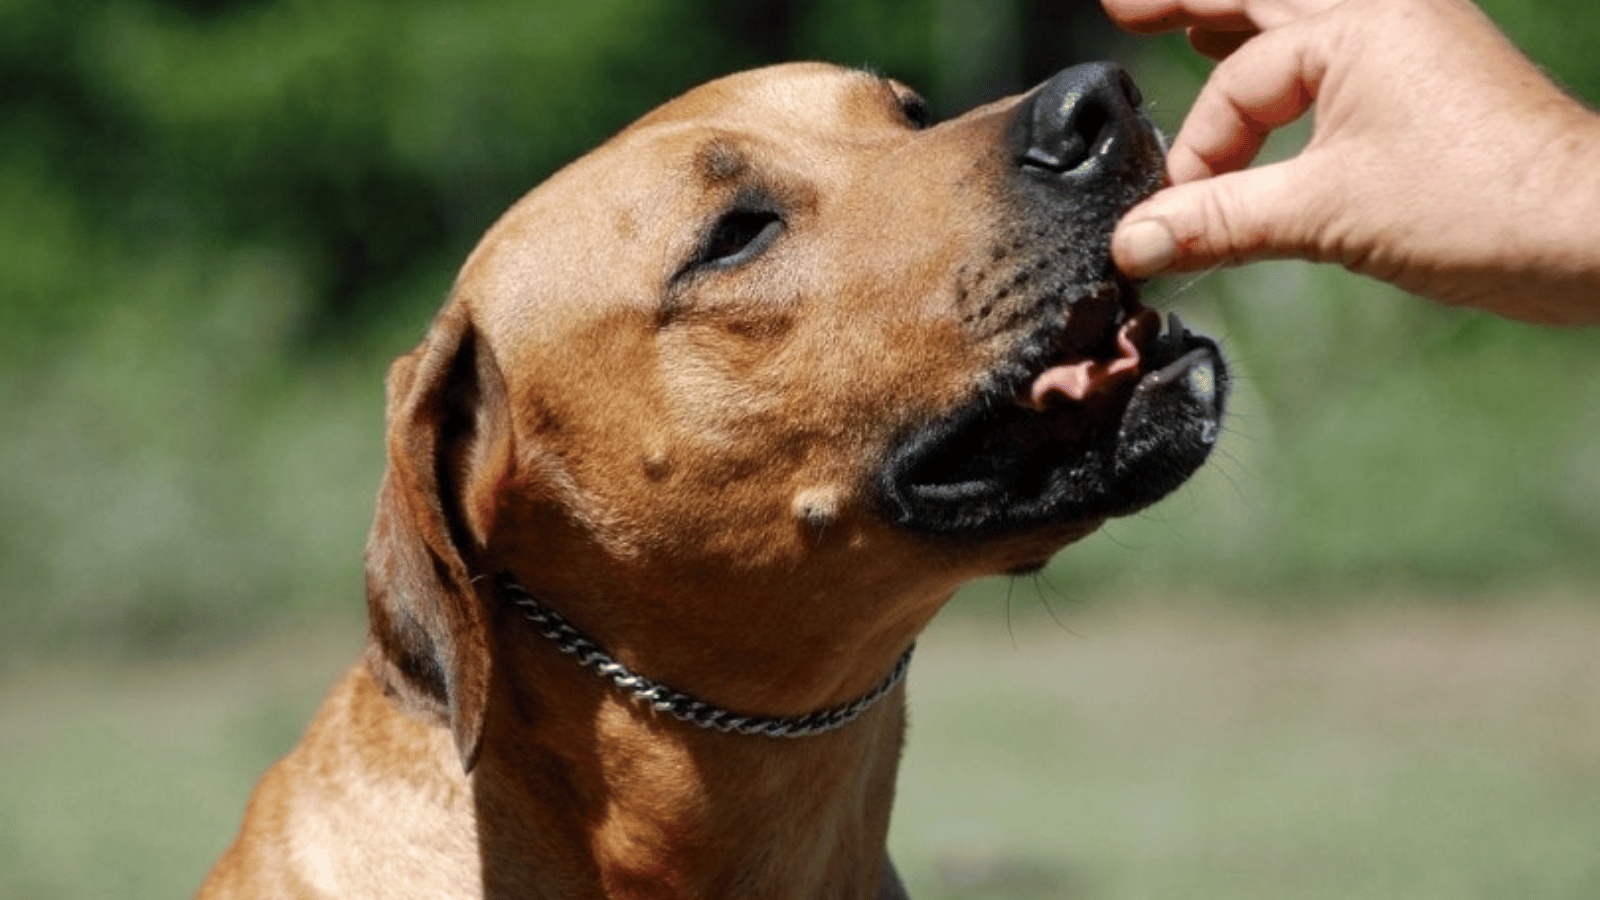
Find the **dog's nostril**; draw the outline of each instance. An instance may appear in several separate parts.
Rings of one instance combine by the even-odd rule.
[[[1120,136],[1136,123],[1142,96],[1129,75],[1119,67],[1108,63],[1090,63],[1065,70],[1042,85],[1026,109],[1027,137],[1021,158],[1025,166],[1058,174],[1071,172],[1114,150]]]
[[[1067,127],[1067,138],[1063,146],[1068,152],[1064,153],[1060,163],[1067,169],[1076,168],[1088,159],[1102,143],[1106,130],[1112,119],[1111,113],[1093,97],[1084,97],[1077,102],[1069,116]]]
[[[1073,92],[1061,98],[1055,109],[1042,112],[1034,140],[1025,152],[1024,158],[1027,163],[1057,172],[1071,171],[1086,162],[1107,137],[1106,130],[1113,120],[1112,112],[1094,98]]]

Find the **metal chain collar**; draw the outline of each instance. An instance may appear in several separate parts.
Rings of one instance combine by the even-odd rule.
[[[613,685],[655,710],[704,729],[730,733],[776,737],[806,737],[837,729],[859,717],[903,681],[915,648],[908,648],[883,681],[864,695],[848,703],[799,716],[786,717],[749,715],[731,712],[633,672],[557,613],[547,607],[505,573],[497,580],[510,599],[543,636],[551,640],[562,651],[609,680]]]

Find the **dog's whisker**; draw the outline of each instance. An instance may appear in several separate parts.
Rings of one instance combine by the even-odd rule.
[[[1182,295],[1186,294],[1223,267],[1221,263],[1217,263],[1206,269],[1193,275],[1171,290],[1163,292],[1159,295],[1150,299],[1147,304],[1153,307],[1161,308],[1175,303]]]
[[[1015,577],[1007,578],[1007,587],[1005,599],[1005,616],[1008,636],[1014,651],[1019,650],[1014,628],[1012,600],[1016,581]]]
[[[1045,572],[1042,570],[1034,574],[1034,580],[1036,595],[1042,608],[1058,629],[1074,636],[1079,636],[1057,614],[1049,598],[1041,588],[1041,585],[1050,588],[1051,592],[1070,602],[1070,598],[1058,589],[1047,577]]]
[[[1254,508],[1255,504],[1247,494],[1239,482],[1228,469],[1227,465],[1219,465],[1215,468],[1220,477],[1224,478],[1232,489],[1237,500],[1247,508]],[[1222,462],[1230,463],[1242,472],[1247,471],[1248,467],[1230,452],[1219,448],[1218,452]]]

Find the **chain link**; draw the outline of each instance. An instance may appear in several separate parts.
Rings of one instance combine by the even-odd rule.
[[[805,737],[833,730],[852,722],[896,687],[905,678],[915,646],[907,649],[883,681],[867,693],[849,703],[793,717],[747,715],[726,710],[635,673],[611,656],[608,652],[510,578],[508,573],[498,579],[501,588],[536,629],[579,663],[608,679],[612,684],[655,711],[705,729],[729,733],[775,737]]]

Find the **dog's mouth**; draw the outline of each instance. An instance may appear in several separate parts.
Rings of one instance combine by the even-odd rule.
[[[1001,536],[1056,526],[1092,526],[1104,519],[1136,512],[1170,493],[1205,461],[1218,436],[1228,384],[1228,373],[1216,343],[1187,330],[1175,313],[1165,319],[1141,304],[1135,286],[1119,278],[1104,282],[1071,303],[1022,344],[1011,362],[950,417],[918,428],[896,444],[881,471],[879,490],[887,516],[900,525],[920,532],[977,537]]]

